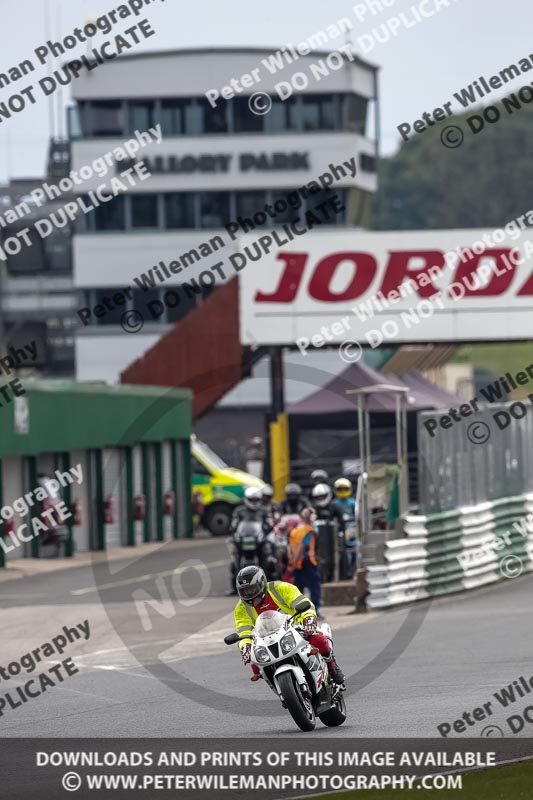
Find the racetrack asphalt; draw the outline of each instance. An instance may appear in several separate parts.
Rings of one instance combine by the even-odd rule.
[[[223,596],[228,584],[228,550],[223,539],[209,539],[184,543],[166,543],[148,553],[108,563],[98,555],[97,563],[0,583],[1,647],[0,664],[4,666],[59,634],[63,626],[89,620],[90,640],[70,643],[63,654],[52,656],[45,669],[63,658],[72,657],[80,672],[16,709],[5,708],[0,720],[0,737],[246,736],[309,735],[301,733],[264,683],[252,683],[236,649],[222,644],[222,637],[232,629],[233,598]],[[506,737],[512,735],[505,720],[533,702],[533,692],[504,710],[491,695],[523,675],[528,680],[533,674],[531,648],[532,576],[526,576],[485,588],[378,614],[352,615],[349,608],[325,609],[326,619],[332,624],[337,659],[347,676],[348,719],[342,727],[328,730],[319,723],[313,735],[348,737],[435,737],[438,725],[453,721],[491,700],[493,713],[467,727],[462,736],[495,735],[487,726],[499,726]],[[35,673],[0,682],[0,695],[22,685]],[[533,725],[525,724],[522,735],[532,736]]]

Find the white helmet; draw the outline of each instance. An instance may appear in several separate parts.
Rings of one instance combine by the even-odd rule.
[[[261,507],[262,497],[262,489],[255,487],[248,487],[244,493],[244,502],[247,507],[252,510],[257,510]]]
[[[321,483],[313,487],[312,492],[312,497],[313,503],[320,507],[326,507],[331,502],[332,498],[332,490],[327,484]]]
[[[326,483],[329,479],[329,475],[325,470],[321,469],[315,469],[311,474],[311,480],[315,486],[322,483]]]
[[[261,492],[262,494],[262,498],[264,499],[268,498],[268,499],[272,500],[274,492],[273,493],[273,488],[270,484],[265,484],[262,488]]]

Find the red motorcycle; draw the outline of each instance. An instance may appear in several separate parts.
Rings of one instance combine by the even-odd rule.
[[[274,532],[276,539],[276,554],[279,565],[279,573],[282,577],[281,579],[286,582],[293,583],[292,574],[288,568],[288,545],[290,533],[294,529],[302,524],[302,520],[299,514],[290,514],[288,515],[283,515],[277,522],[274,527]]]

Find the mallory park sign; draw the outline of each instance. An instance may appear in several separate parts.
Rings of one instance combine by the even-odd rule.
[[[245,152],[235,156],[231,154],[206,154],[177,156],[173,155],[160,156],[144,156],[143,161],[151,174],[184,174],[229,173],[234,157],[239,171],[243,173],[256,171],[260,172],[284,170],[310,170],[309,152],[291,152],[253,153]],[[123,171],[125,161],[117,165],[117,171]],[[127,166],[134,166],[136,162],[132,160]]]

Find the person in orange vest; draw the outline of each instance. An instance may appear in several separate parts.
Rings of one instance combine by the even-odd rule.
[[[291,531],[289,536],[288,547],[289,562],[288,567],[297,588],[303,593],[304,589],[308,587],[319,620],[323,618],[319,611],[321,603],[321,584],[316,551],[316,534],[311,523],[312,510],[307,508],[301,511],[302,524]]]

